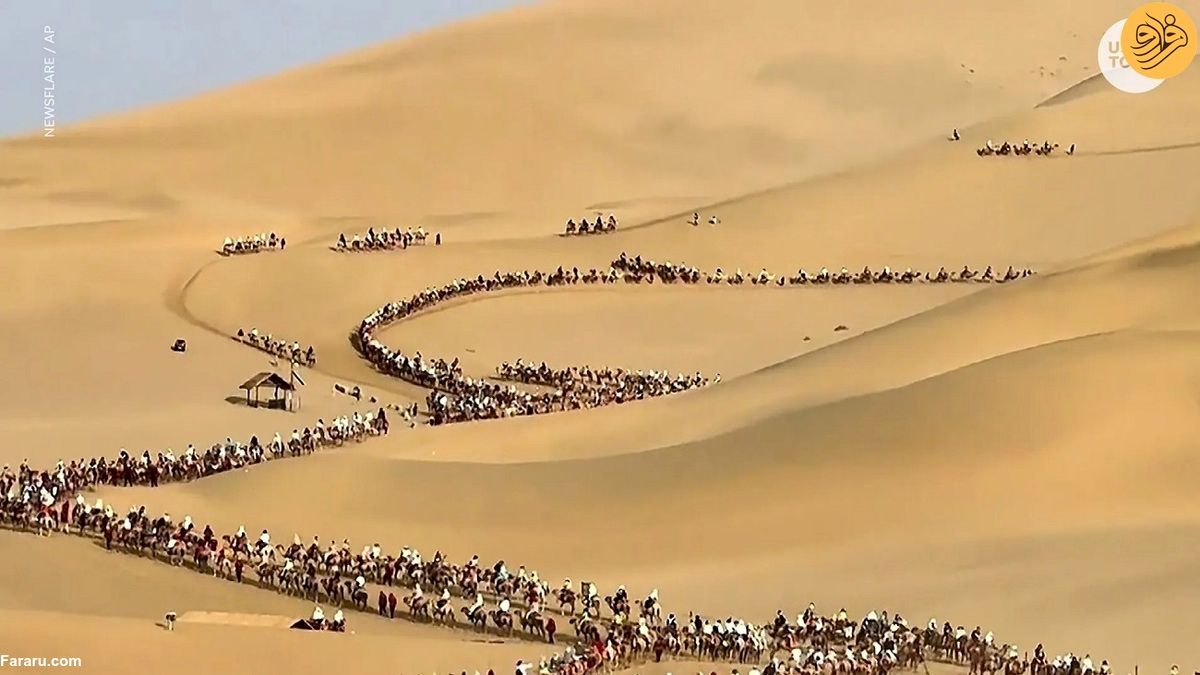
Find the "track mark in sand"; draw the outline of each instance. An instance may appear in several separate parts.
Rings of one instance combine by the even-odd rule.
[[[1080,151],[1075,154],[1079,156],[1118,156],[1142,154],[1166,152],[1200,148],[1200,141],[1189,142],[1167,145],[1121,149],[1090,151]]]

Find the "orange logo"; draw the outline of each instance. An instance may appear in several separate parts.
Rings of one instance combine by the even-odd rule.
[[[1197,52],[1197,36],[1195,23],[1185,11],[1175,5],[1164,2],[1152,2],[1137,8],[1126,20],[1121,36],[1121,47],[1125,58],[1131,68],[1147,77],[1161,80],[1180,74],[1191,63]]]

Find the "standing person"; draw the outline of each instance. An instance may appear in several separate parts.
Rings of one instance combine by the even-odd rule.
[[[378,599],[377,603],[380,616],[386,616],[387,610],[387,597],[384,591],[380,590],[378,595]]]
[[[549,644],[555,644],[555,636],[557,629],[556,623],[553,617],[547,617],[545,624],[545,628]]]
[[[387,600],[388,604],[388,614],[389,618],[394,619],[397,603],[397,598],[394,593],[390,592],[389,591]]]

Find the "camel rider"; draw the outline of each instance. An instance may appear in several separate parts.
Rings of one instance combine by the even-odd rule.
[[[333,620],[333,625],[339,627],[343,627],[345,624],[345,618],[342,610],[338,609],[335,613]]]
[[[624,585],[620,585],[617,590],[615,594],[614,599],[620,602],[624,602],[628,599],[627,595],[627,591]]]
[[[989,646],[993,645],[994,637],[993,632],[989,631],[984,638],[984,643]]]
[[[366,583],[365,579],[362,575],[358,575],[355,580],[356,589],[361,590],[365,590],[365,583]]]
[[[418,602],[423,598],[423,591],[419,582],[414,587],[411,597],[411,603],[415,605]]]
[[[267,530],[265,528],[261,534],[259,540],[261,546],[266,547],[270,545],[270,536]]]
[[[444,588],[437,602],[437,607],[440,609],[445,607],[450,600],[450,594],[448,588]]]
[[[312,622],[319,628],[323,627],[324,619],[324,615],[323,611],[320,606],[315,606],[311,618]]]
[[[483,597],[481,593],[477,592],[474,602],[472,604],[468,609],[468,614],[471,615],[483,608],[484,602]]]
[[[503,614],[510,614],[510,602],[508,598],[505,598],[500,601],[499,606],[499,611]]]
[[[646,600],[645,604],[646,610],[652,609],[657,604],[658,600],[658,589],[655,588],[651,591]]]
[[[1085,657],[1081,661],[1081,666],[1082,672],[1086,675],[1087,673],[1094,672],[1093,662],[1089,654],[1085,654]]]

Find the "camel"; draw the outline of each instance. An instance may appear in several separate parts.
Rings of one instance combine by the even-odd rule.
[[[486,625],[488,618],[487,612],[481,607],[464,607],[460,609],[463,614],[467,622],[473,626],[482,630]]]
[[[445,625],[454,625],[454,610],[450,603],[439,600],[434,606],[432,614],[432,619],[434,623]]]
[[[539,612],[534,609],[530,609],[521,615],[521,626],[523,631],[543,637],[545,636],[545,627],[543,618]]]
[[[405,605],[409,607],[409,612],[414,618],[422,620],[432,620],[429,610],[429,604],[428,599],[421,595],[414,595],[405,596],[403,601]]]
[[[488,616],[496,627],[501,631],[511,635],[513,630],[513,622],[511,612],[499,609],[488,612]]]

